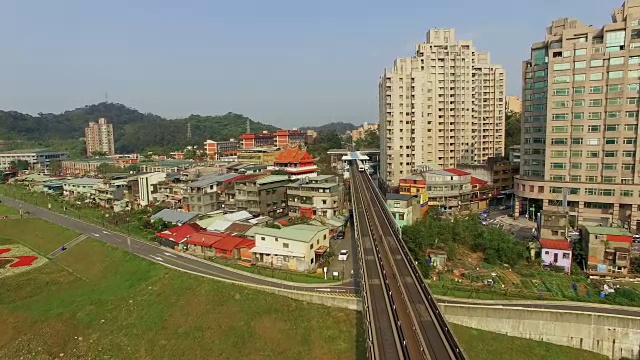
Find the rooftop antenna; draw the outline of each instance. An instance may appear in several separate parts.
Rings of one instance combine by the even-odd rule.
[[[246,124],[247,130],[246,128],[248,134],[249,132],[250,134],[250,120],[251,119],[247,118]]]

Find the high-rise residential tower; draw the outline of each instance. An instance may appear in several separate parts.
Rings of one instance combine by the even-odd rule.
[[[477,164],[485,162],[488,157],[504,155],[505,89],[505,72],[500,66],[492,65],[488,53],[476,51],[471,41],[455,40],[454,29],[432,29],[427,32],[426,42],[416,46],[416,54],[409,58],[398,58],[391,70],[385,70],[379,84],[379,120],[381,147],[381,176],[390,184],[398,184],[399,179],[410,175],[414,171],[429,166],[448,168],[461,164]]]
[[[600,28],[589,26],[575,19],[565,18],[553,21],[547,29],[545,39],[532,45],[530,59],[523,62],[523,98],[521,164],[520,176],[516,180],[516,214],[534,214],[542,208],[550,210],[565,210],[580,224],[596,224],[636,228],[640,219],[640,178],[638,172],[638,122],[640,102],[640,0],[629,0],[612,13],[612,22]]]
[[[114,155],[115,153],[113,130],[113,124],[108,124],[106,118],[100,118],[97,123],[91,121],[85,129],[86,152],[89,157],[96,153],[101,152],[108,156],[109,155]]]

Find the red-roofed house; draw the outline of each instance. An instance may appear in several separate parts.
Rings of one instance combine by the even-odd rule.
[[[284,149],[278,153],[274,161],[274,165],[267,168],[270,170],[284,170],[289,174],[291,178],[298,178],[307,176],[312,177],[317,176],[318,172],[318,168],[315,164],[317,160],[308,153],[303,146],[297,146]]]
[[[449,169],[444,169],[444,171],[451,173],[458,176],[463,176],[470,175],[470,173],[465,171],[454,168],[447,168]]]
[[[206,231],[200,231],[189,236],[189,238],[183,242],[183,245],[186,245],[186,251],[197,254],[204,257],[214,257],[216,254],[214,247],[215,244],[224,238],[226,234],[212,232]]]
[[[547,265],[560,266],[564,268],[568,274],[570,271],[572,259],[571,243],[566,239],[540,239],[541,253],[543,264]]]
[[[217,256],[228,258],[241,258],[241,250],[245,248],[244,258],[249,260],[252,258],[251,253],[248,251],[255,246],[255,242],[249,239],[231,236],[225,236],[213,245],[213,247]]]
[[[159,243],[164,246],[170,247],[175,249],[177,246],[187,240],[189,236],[193,235],[193,234],[203,230],[204,229],[195,223],[188,223],[172,228],[166,230],[161,232],[156,233]]]
[[[588,270],[597,273],[619,273],[628,274],[629,258],[632,241],[632,234],[625,229],[599,226],[583,226],[583,239],[585,248],[588,248]]]

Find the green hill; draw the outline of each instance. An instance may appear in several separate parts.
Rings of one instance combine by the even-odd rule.
[[[64,112],[60,114],[41,113],[35,116],[12,111],[0,111],[0,141],[5,148],[46,147],[63,150],[69,150],[76,154],[82,151],[84,144],[80,139],[84,136],[84,129],[89,122],[104,116],[114,127],[115,148],[118,153],[153,151],[165,153],[192,145],[200,145],[206,140],[226,140],[236,138],[245,131],[248,118],[240,114],[228,113],[224,115],[210,116],[191,115],[186,118],[169,120],[150,113],[145,114],[121,104],[104,102]],[[253,131],[275,131],[278,127],[249,120]],[[187,139],[187,123],[191,124],[191,139]]]

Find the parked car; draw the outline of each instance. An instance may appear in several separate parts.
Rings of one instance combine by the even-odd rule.
[[[339,252],[338,259],[340,261],[346,261],[348,257],[349,253],[348,250],[342,250]]]
[[[342,231],[337,232],[335,236],[335,239],[339,240],[344,239],[345,236],[345,232],[341,230]]]

